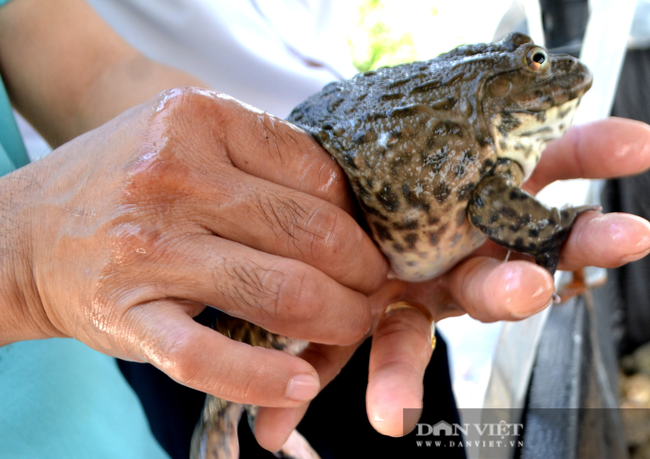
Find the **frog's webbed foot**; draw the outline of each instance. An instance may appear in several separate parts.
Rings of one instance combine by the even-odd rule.
[[[561,249],[568,236],[577,216],[586,211],[599,210],[599,206],[585,206],[561,208],[549,208],[518,187],[524,177],[521,168],[515,161],[500,158],[492,171],[482,178],[474,189],[468,205],[468,215],[470,222],[495,242],[510,249],[532,255],[538,264],[553,274],[557,268]]]

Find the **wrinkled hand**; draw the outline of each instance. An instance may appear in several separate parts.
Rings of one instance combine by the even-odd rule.
[[[208,304],[281,334],[334,345],[350,344],[361,339],[371,326],[371,306],[367,294],[377,290],[387,276],[388,264],[350,214],[352,207],[345,180],[334,163],[308,135],[279,120],[249,108],[231,98],[196,89],[172,90],[55,150],[50,156],[0,179],[2,206],[2,308],[0,319],[0,343],[57,336],[74,337],[97,350],[120,358],[151,363],[179,382],[229,400],[271,406],[297,406],[314,397],[321,386],[315,369],[302,359],[280,352],[235,342],[191,320]]]
[[[554,290],[553,280],[547,271],[527,261],[504,261],[506,250],[488,241],[480,250],[446,274],[429,282],[414,284],[394,280],[387,283],[370,298],[379,320],[375,327],[369,365],[369,379],[367,393],[367,410],[370,421],[378,432],[398,437],[415,426],[403,426],[403,408],[421,408],[423,395],[422,379],[431,355],[430,324],[425,315],[414,309],[400,309],[382,316],[388,305],[400,300],[413,301],[427,306],[435,320],[466,313],[480,321],[521,320],[545,308],[550,304]],[[615,178],[642,172],[650,167],[650,127],[640,122],[614,118],[573,128],[562,138],[549,144],[533,174],[523,187],[533,194],[555,180],[575,178]],[[574,270],[587,266],[616,267],[643,257],[650,252],[650,223],[639,217],[618,213],[604,215],[598,212],[588,212],[578,219],[562,251],[559,269]],[[289,409],[264,408],[257,417],[256,436],[260,444],[271,450],[277,449],[303,416],[307,406]],[[357,346],[327,346],[312,344],[303,355],[319,372],[323,386],[329,382],[352,355]]]

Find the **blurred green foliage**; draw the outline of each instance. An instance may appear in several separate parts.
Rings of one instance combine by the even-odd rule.
[[[385,66],[389,66],[411,61],[417,59],[417,54],[411,33],[397,26],[394,20],[397,4],[386,0],[361,0],[358,6],[358,19],[354,29],[348,35],[348,41],[351,51],[354,65],[360,71],[366,71]]]

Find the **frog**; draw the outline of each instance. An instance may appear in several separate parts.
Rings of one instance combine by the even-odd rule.
[[[347,176],[374,240],[388,259],[395,278],[419,283],[443,274],[489,239],[511,250],[532,255],[537,263],[553,274],[557,268],[560,251],[578,215],[597,208],[590,206],[549,208],[521,189],[520,184],[530,176],[546,143],[563,135],[569,127],[580,100],[592,83],[592,74],[578,59],[566,54],[550,54],[523,33],[511,33],[499,42],[465,45],[425,62],[417,62],[361,73],[349,80],[331,83],[296,107],[287,119],[310,133],[341,167]]]
[[[569,127],[580,100],[593,83],[590,71],[577,59],[568,55],[553,55],[523,34],[512,33],[499,42],[465,45],[427,61],[421,61],[360,73],[349,80],[333,82],[297,106],[286,119],[308,133],[330,154],[346,174],[373,239],[389,261],[393,276],[409,282],[422,282],[445,273],[489,239],[511,250],[531,255],[537,263],[552,273],[557,269],[560,251],[578,215],[596,208],[592,206],[549,208],[519,187],[531,174],[546,143],[563,135]],[[245,409],[252,427],[257,407],[245,406],[208,396],[192,442],[191,459],[237,458],[237,423]],[[232,339],[298,354],[308,343],[272,334],[248,322],[222,314],[214,328]],[[278,456],[297,459],[318,459],[318,454],[300,434],[294,431]]]

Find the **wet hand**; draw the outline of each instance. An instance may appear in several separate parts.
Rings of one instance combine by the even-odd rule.
[[[4,206],[4,298],[1,343],[58,336],[75,338],[100,351],[119,358],[152,363],[180,383],[229,400],[269,406],[298,406],[316,395],[321,385],[315,368],[306,361],[282,352],[241,344],[191,320],[208,304],[277,333],[332,345],[344,345],[358,341],[371,327],[371,306],[367,294],[377,290],[387,275],[387,262],[349,213],[352,208],[346,182],[335,163],[308,135],[286,123],[222,95],[197,89],[180,89],[167,92],[55,150],[49,157],[0,179]]]

